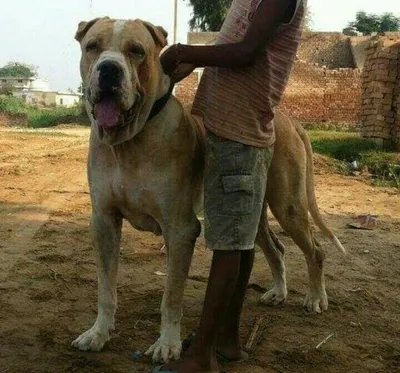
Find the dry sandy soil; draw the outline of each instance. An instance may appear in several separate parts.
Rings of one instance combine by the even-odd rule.
[[[90,245],[88,228],[90,209],[85,162],[88,138],[88,129],[64,129],[31,132],[2,129],[0,135],[0,372],[14,373],[61,372],[97,373],[150,372],[152,364],[146,357],[133,362],[132,353],[137,350],[143,351],[157,338],[160,318],[159,311],[164,278],[154,273],[165,270],[165,256],[159,252],[163,239],[136,231],[125,225],[120,264],[119,285],[119,306],[115,331],[112,340],[101,353],[84,353],[70,347],[70,342],[93,323],[96,313],[96,280],[94,259]],[[241,331],[243,342],[247,340],[257,317],[263,316],[265,328],[258,343],[252,350],[248,362],[221,365],[221,372],[253,373],[270,372],[345,372],[349,373],[400,372],[400,197],[394,189],[372,187],[362,180],[330,174],[318,162],[316,182],[318,202],[324,217],[348,250],[348,257],[343,257],[317,232],[327,254],[326,267],[327,289],[330,301],[329,311],[320,315],[308,314],[300,307],[307,288],[307,279],[305,261],[302,254],[274,221],[272,226],[287,247],[287,261],[289,296],[286,304],[278,307],[262,307],[258,301],[263,292],[271,286],[271,275],[262,254],[258,252],[246,303]],[[197,243],[194,260],[185,293],[183,331],[187,333],[196,326],[201,309],[211,255],[204,247],[204,242],[201,237]],[[379,225],[375,231],[354,230],[347,227],[356,215],[370,212],[379,215]],[[317,350],[317,344],[333,333],[332,337]]]

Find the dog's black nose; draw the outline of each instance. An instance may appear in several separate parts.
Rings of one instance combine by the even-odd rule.
[[[98,65],[97,69],[100,73],[99,80],[99,86],[100,90],[104,93],[112,93],[115,88],[120,87],[121,83],[122,73],[122,69],[117,63],[110,61],[103,61]]]

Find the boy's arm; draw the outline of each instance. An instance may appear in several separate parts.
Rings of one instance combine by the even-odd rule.
[[[210,66],[214,66],[230,68],[243,67],[253,64],[258,56],[262,52],[269,41],[274,35],[278,27],[289,18],[290,19],[296,8],[297,0],[262,0],[255,13],[251,24],[242,42],[207,46],[173,45],[161,56],[161,60],[164,70],[167,74],[171,73],[179,63],[187,63],[192,64],[198,67]]]

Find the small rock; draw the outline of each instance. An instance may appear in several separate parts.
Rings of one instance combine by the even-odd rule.
[[[367,249],[362,252],[366,254],[367,254],[371,252]]]
[[[135,360],[133,361],[140,359],[143,355],[141,351],[138,350],[136,351],[132,354],[132,360]]]
[[[359,166],[357,161],[354,161],[350,163],[351,167],[353,171],[357,171],[359,170]]]
[[[165,273],[160,271],[158,271],[154,272],[155,275],[160,276],[166,276],[166,274]]]

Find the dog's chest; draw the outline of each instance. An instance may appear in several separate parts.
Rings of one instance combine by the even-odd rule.
[[[144,167],[132,168],[130,164],[124,165],[119,164],[109,168],[95,171],[90,179],[91,192],[94,196],[94,201],[98,201],[101,205],[107,209],[117,209],[123,216],[135,228],[139,230],[150,231],[156,234],[161,234],[161,230],[158,221],[160,221],[163,202],[164,198],[160,194],[166,187],[165,182],[167,178],[160,176],[160,172],[153,171],[151,167]]]
[[[145,170],[141,168],[135,169],[131,169],[116,167],[109,173],[108,177],[104,178],[102,181],[104,189],[111,199],[113,204],[120,207],[131,210],[137,210],[144,211],[148,210],[148,195],[150,191],[152,182],[151,181],[151,171]]]

